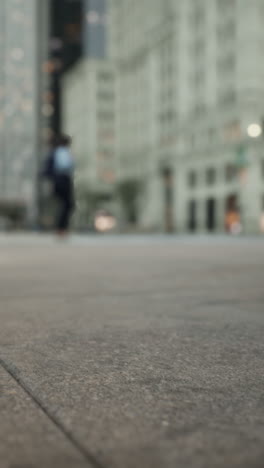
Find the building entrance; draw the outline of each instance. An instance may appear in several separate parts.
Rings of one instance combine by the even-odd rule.
[[[190,200],[188,208],[188,230],[191,232],[195,232],[197,228],[197,201],[193,200]]]
[[[174,227],[173,204],[173,197],[174,193],[173,186],[173,172],[171,168],[165,168],[162,172],[164,191],[164,203],[165,207],[164,214],[165,221],[164,219],[165,228],[166,232],[170,233],[174,231]]]
[[[238,197],[236,194],[232,194],[227,197],[226,202],[225,224],[225,228],[227,232],[234,234],[239,234],[241,231],[241,217],[238,204]]]
[[[215,198],[209,198],[206,203],[206,226],[208,231],[211,232],[215,231],[216,229],[217,215],[216,217],[217,206]]]

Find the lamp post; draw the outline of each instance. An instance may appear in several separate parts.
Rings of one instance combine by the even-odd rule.
[[[254,123],[249,124],[246,130],[247,138],[244,142],[239,144],[237,151],[237,165],[239,173],[239,191],[241,224],[243,230],[247,230],[247,223],[247,215],[251,212],[251,208],[248,205],[248,198],[252,195],[248,189],[249,179],[249,171],[251,164],[250,159],[248,155],[249,149],[249,142],[256,141],[260,138],[263,132],[262,126],[258,123],[252,122]]]

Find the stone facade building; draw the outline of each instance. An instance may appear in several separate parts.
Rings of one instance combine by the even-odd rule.
[[[137,181],[139,188],[137,196],[137,223],[143,228],[156,230],[199,231],[223,231],[226,227],[239,230],[241,223],[244,232],[259,232],[264,208],[264,142],[261,135],[264,112],[264,66],[262,58],[264,41],[264,4],[262,0],[131,0],[110,0],[110,55],[115,64],[117,72],[117,149],[119,182]],[[234,226],[228,224],[233,214]]]

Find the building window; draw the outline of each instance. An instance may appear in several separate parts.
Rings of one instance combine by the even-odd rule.
[[[195,88],[202,88],[205,84],[205,70],[201,68],[196,68],[194,72],[191,76],[191,85],[192,83]]]
[[[205,23],[205,11],[203,7],[203,5],[197,5],[196,2],[193,6],[193,10],[190,17],[191,28],[196,30],[201,28]]]
[[[113,74],[109,72],[105,72],[107,71],[103,72],[99,72],[98,75],[98,79],[101,81],[109,81],[113,79]]]
[[[237,173],[237,169],[235,165],[229,164],[228,164],[225,169],[225,178],[227,182],[232,182],[236,179]]]
[[[197,185],[197,173],[194,171],[190,171],[188,174],[188,186],[191,188],[195,188]]]
[[[115,97],[114,92],[110,91],[99,90],[97,94],[97,98],[101,100],[109,101],[113,101],[114,97]]]
[[[225,45],[231,41],[234,41],[236,36],[236,24],[234,18],[230,18],[229,20],[225,22],[221,22],[218,27],[217,30],[218,40],[221,45],[222,49],[224,44]]]
[[[187,211],[188,215],[187,220],[187,229],[192,232],[196,231],[198,223],[197,222],[198,208],[198,204],[197,200],[191,200],[188,202]]]
[[[216,181],[216,170],[214,168],[210,168],[206,170],[206,184],[212,186],[210,185],[214,185]]]
[[[260,224],[260,228],[262,233],[264,233],[264,193],[261,198],[261,209]]]
[[[194,115],[197,117],[199,117],[205,114],[206,112],[206,108],[205,103],[200,102],[196,102],[198,103],[195,103],[193,110]]]
[[[217,1],[218,15],[219,13],[222,17],[226,17],[234,13],[236,4],[235,1],[236,0],[219,0]]]
[[[219,8],[223,11],[229,10],[229,11],[234,9],[235,5],[235,0],[218,0]]]
[[[213,144],[215,140],[217,135],[216,130],[216,129],[211,127],[211,128],[208,129],[208,140],[211,145],[212,142]]]
[[[219,72],[221,75],[225,74],[233,74],[235,71],[236,65],[236,61],[235,57],[233,53],[230,53],[222,57],[218,60],[218,68]]]
[[[219,94],[219,100],[220,104],[222,104],[226,106],[233,106],[236,100],[236,94],[235,90],[229,89],[230,90],[221,91]]]
[[[191,133],[189,136],[189,147],[191,151],[195,146],[196,142],[196,138],[195,134]]]
[[[97,116],[99,120],[110,120],[114,119],[114,113],[113,111],[109,111],[103,110],[105,111],[99,111],[97,112]]]
[[[197,40],[195,37],[195,39],[191,45],[191,52],[195,60],[199,59],[199,60],[205,55],[206,49],[206,45],[205,38],[203,37],[199,37]]]
[[[262,160],[261,163],[261,171],[262,179],[264,179],[264,160]],[[264,211],[264,207],[263,205],[263,209]]]
[[[240,139],[242,135],[241,125],[239,121],[230,122],[230,123],[224,127],[224,136],[225,140],[230,141],[236,141]]]

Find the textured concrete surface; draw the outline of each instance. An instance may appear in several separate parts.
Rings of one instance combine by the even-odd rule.
[[[89,466],[85,458],[67,439],[57,426],[51,422],[45,413],[38,406],[27,392],[1,367],[0,368],[0,449],[0,464],[1,468],[31,468],[35,467],[46,468],[50,466],[56,466],[69,468],[73,467],[82,468]]]
[[[155,468],[249,468],[262,468],[264,464],[264,255],[264,243],[258,240],[194,239],[157,238],[127,238],[75,239],[68,244],[56,244],[50,239],[0,239],[0,357],[2,365],[1,385],[1,422],[0,453],[5,467],[42,468],[44,458],[48,467]],[[32,446],[34,450],[29,466],[29,456]],[[18,396],[12,394],[14,387]]]

